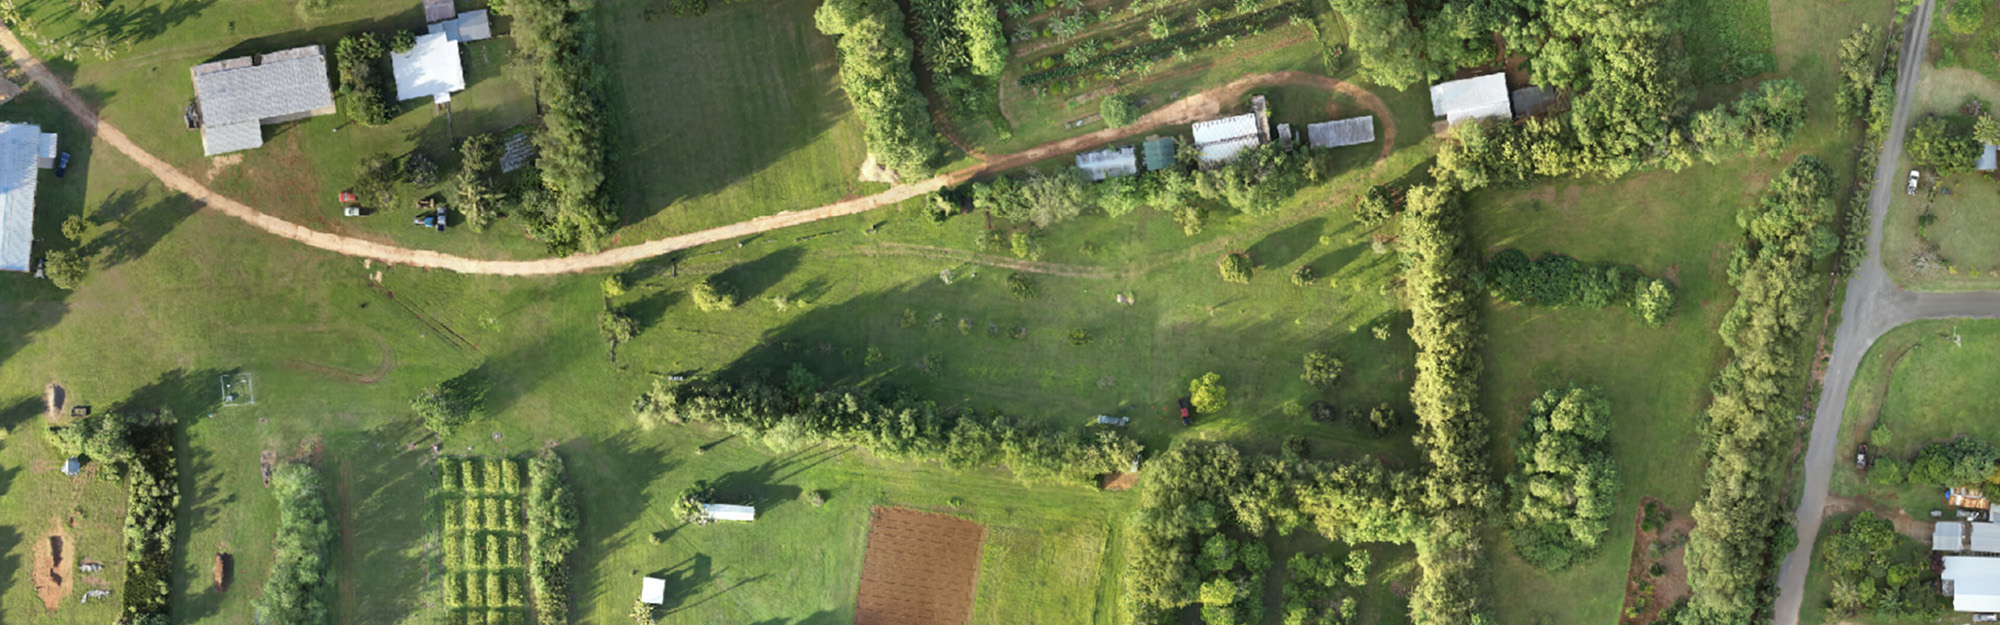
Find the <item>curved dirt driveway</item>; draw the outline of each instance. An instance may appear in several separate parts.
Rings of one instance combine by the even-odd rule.
[[[987,162],[912,184],[897,186],[876,194],[800,211],[788,211],[714,228],[592,253],[556,258],[517,261],[472,259],[433,251],[411,249],[322,232],[260,212],[243,203],[217,193],[144,150],[115,127],[100,120],[87,104],[27,50],[11,30],[0,26],[0,47],[42,87],[51,93],[85,126],[117,151],[140,164],[170,189],[188,196],[205,207],[242,220],[269,233],[332,252],[402,265],[446,269],[462,273],[505,275],[542,275],[572,273],[618,266],[688,248],[835,217],[856,214],[930,193],[986,172],[1004,170],[1146,132],[1156,127],[1189,123],[1215,115],[1252,88],[1284,84],[1318,85],[1348,93],[1385,120],[1384,155],[1392,147],[1396,129],[1385,105],[1371,93],[1332,78],[1295,71],[1253,75],[1189,97],[1146,114],[1133,124],[1055,142],[1021,152],[991,157]]]

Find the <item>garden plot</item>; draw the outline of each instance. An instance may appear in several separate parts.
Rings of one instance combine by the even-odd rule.
[[[442,548],[445,572],[445,605],[450,610],[446,621],[452,625],[481,624],[525,625],[528,601],[525,572],[526,550],[522,504],[524,485],[520,464],[512,459],[467,457],[441,459],[439,467],[441,478],[440,504],[444,523]]]
[[[972,604],[985,528],[980,524],[961,519],[897,508],[877,508],[874,513],[862,574],[854,623],[858,625],[910,625],[965,622]]]

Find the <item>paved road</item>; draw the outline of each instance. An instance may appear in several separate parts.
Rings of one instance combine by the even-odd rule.
[[[1800,546],[1785,557],[1779,572],[1779,594],[1774,611],[1774,625],[1797,625],[1814,544],[1822,521],[1832,472],[1844,464],[1845,456],[1837,440],[1850,386],[1864,354],[1877,339],[1893,328],[1915,320],[1941,318],[2000,317],[2000,292],[1954,293],[1916,293],[1896,287],[1879,261],[1887,209],[1893,194],[1903,192],[1908,172],[1900,169],[1899,160],[1933,14],[1934,0],[1926,0],[1915,12],[1910,22],[1913,32],[1900,59],[1897,101],[1889,133],[1884,142],[1869,203],[1871,227],[1866,245],[1871,259],[1862,264],[1850,281],[1842,309],[1842,324],[1837,328],[1805,460],[1805,489],[1795,517]]]
[[[990,157],[985,162],[912,184],[898,185],[879,193],[799,211],[786,211],[714,228],[596,252],[565,257],[515,261],[468,258],[319,231],[271,215],[216,192],[141,148],[114,126],[100,119],[87,103],[43,65],[10,30],[0,26],[0,48],[29,74],[35,83],[53,94],[80,123],[117,151],[134,160],[172,190],[187,195],[202,206],[239,219],[266,232],[324,250],[401,265],[440,268],[470,274],[535,275],[571,273],[619,266],[705,244],[736,239],[754,234],[864,212],[927,194],[989,171],[1001,171],[1139,135],[1153,129],[1211,118],[1235,103],[1249,90],[1280,85],[1304,85],[1336,90],[1356,98],[1366,108],[1382,118],[1384,159],[1394,144],[1397,126],[1386,104],[1365,89],[1325,76],[1291,71],[1254,74],[1156,108],[1126,126],[1102,130],[1049,143],[1020,152]]]

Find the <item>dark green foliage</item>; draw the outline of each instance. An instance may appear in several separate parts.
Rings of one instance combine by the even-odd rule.
[[[1003,464],[1022,482],[1092,483],[1099,474],[1127,469],[1139,446],[1116,432],[1045,429],[1034,421],[995,414],[973,414],[902,396],[879,400],[858,389],[842,388],[797,392],[755,380],[715,381],[699,380],[671,388],[661,383],[634,401],[633,410],[641,423],[694,423],[715,425],[783,452],[821,443],[864,446],[881,457],[914,462],[939,462],[953,470],[976,470]]]
[[[1905,483],[1908,467],[1906,463],[1900,460],[1892,458],[1882,458],[1874,461],[1868,472],[1868,481],[1872,484],[1883,486],[1897,486]]]
[[[1034,299],[1038,294],[1037,285],[1033,278],[1025,274],[1017,272],[1009,275],[1006,280],[1009,291],[1016,299],[1025,300]]]
[[[1425,78],[1427,68],[1421,57],[1424,35],[1413,28],[1404,2],[1385,2],[1370,0],[1333,0],[1332,7],[1348,26],[1349,44],[1359,58],[1362,77],[1369,82],[1400,90],[1415,84]]]
[[[964,34],[971,68],[974,73],[984,76],[998,76],[1003,70],[1011,51],[1003,31],[996,7],[988,0],[960,0],[957,4],[956,27]]]
[[[695,283],[690,289],[690,298],[701,312],[719,312],[733,309],[738,303],[734,286],[711,276]]]
[[[107,468],[106,477],[123,477],[127,484],[127,503],[124,533],[127,566],[120,623],[165,623],[168,612],[168,593],[173,570],[172,547],[176,530],[175,511],[179,504],[178,481],[173,444],[176,421],[170,412],[162,412],[138,418],[121,413],[103,413],[45,430],[45,440],[67,455],[82,456]]]
[[[577,534],[580,522],[574,495],[564,480],[562,458],[551,449],[546,449],[528,463],[529,488],[525,503],[528,550],[527,568],[535,600],[535,611],[539,625],[561,625],[568,622],[569,569],[565,558],[579,545]]]
[[[903,15],[895,2],[888,0],[827,0],[815,13],[815,23],[822,33],[837,37],[842,82],[855,111],[862,122],[866,143],[881,165],[912,178],[928,174],[932,162],[940,153],[926,100],[917,89],[912,66],[912,44],[903,31]]]
[[[1194,181],[1195,191],[1205,199],[1221,199],[1232,208],[1252,216],[1267,215],[1277,210],[1284,201],[1315,179],[1317,171],[1314,159],[1309,155],[1281,150],[1268,144],[1241,151],[1233,161],[1220,168],[1198,173]]]
[[[44,273],[55,287],[66,290],[74,290],[89,275],[90,261],[82,254],[73,250],[51,250],[44,255]]]
[[[376,153],[365,157],[358,163],[352,189],[361,204],[379,210],[392,208],[396,202],[400,179],[400,170],[394,158],[385,153]]]
[[[1911,124],[1905,150],[1907,155],[1918,162],[1933,168],[1942,176],[1971,171],[1979,156],[1981,147],[1973,134],[1973,120],[1960,115],[1928,115]]]
[[[1060,80],[1106,71],[1115,72],[1128,70],[1161,55],[1170,53],[1179,48],[1194,48],[1219,40],[1228,35],[1245,36],[1255,31],[1258,26],[1271,20],[1305,12],[1301,2],[1287,2],[1255,13],[1243,15],[1194,27],[1162,39],[1154,39],[1099,54],[1079,63],[1068,63],[1051,68],[1022,75],[1017,81],[1018,86],[1032,87]]]
[[[1303,360],[1303,372],[1300,378],[1307,383],[1319,389],[1330,389],[1338,379],[1344,368],[1344,364],[1330,353],[1320,350],[1305,353]]]
[[[1100,102],[1100,115],[1107,127],[1120,127],[1130,124],[1136,116],[1130,99],[1119,93],[1103,97]]]
[[[1660,279],[1641,278],[1633,283],[1632,308],[1645,324],[1651,327],[1661,327],[1675,310],[1676,294],[1672,284]]]
[[[1295,286],[1304,287],[1310,286],[1317,277],[1317,274],[1311,265],[1300,265],[1291,275],[1291,281]]]
[[[1952,33],[1961,36],[1974,34],[1983,26],[1986,8],[1989,3],[1987,0],[1956,0],[1951,2],[1945,16],[1945,24]]]
[[[1507,479],[1511,502],[1509,538],[1522,559],[1546,570],[1560,570],[1596,554],[1615,508],[1620,482],[1605,440],[1611,425],[1610,403],[1599,388],[1572,386],[1564,390],[1549,390],[1531,404],[1520,435],[1515,444],[1516,469]]]
[[[1222,279],[1227,282],[1242,284],[1248,284],[1251,280],[1254,268],[1254,264],[1247,254],[1241,253],[1224,255],[1218,262],[1218,267]]]
[[[265,584],[263,596],[254,600],[257,622],[278,625],[313,625],[327,622],[328,611],[325,596],[329,563],[326,558],[333,533],[325,501],[324,485],[320,476],[311,466],[293,463],[280,466],[271,477],[272,491],[278,503],[279,524],[274,543],[273,566]]]
[[[1385,436],[1401,424],[1400,416],[1389,403],[1383,403],[1370,410],[1367,416],[1368,424],[1378,437]]]
[[[1366,570],[1370,563],[1369,552],[1356,549],[1343,561],[1330,555],[1316,557],[1303,553],[1296,553],[1286,562],[1287,576],[1283,589],[1283,605],[1282,624],[1287,625],[1334,625],[1351,622],[1357,615],[1358,603],[1353,595],[1359,593],[1366,581]],[[1347,590],[1347,596],[1341,597],[1341,590]]]
[[[709,8],[707,0],[668,0],[667,5],[669,13],[677,17],[699,17],[704,16]]]
[[[585,5],[561,0],[510,0],[503,5],[513,20],[511,36],[517,51],[517,61],[532,68],[544,129],[535,134],[540,187],[545,196],[541,202],[523,201],[517,215],[532,234],[543,241],[551,252],[565,254],[579,250],[594,250],[613,219],[604,192],[606,177],[605,156],[610,144],[604,137],[605,116],[602,99],[602,78],[588,26],[595,22],[582,11]]]
[[[479,418],[485,393],[465,375],[446,382],[424,389],[412,400],[411,409],[422,421],[425,427],[441,440],[447,438],[464,426]]]
[[[1615,265],[1606,264],[1591,266],[1559,254],[1549,254],[1531,261],[1524,253],[1509,249],[1496,254],[1489,265],[1489,288],[1494,296],[1513,303],[1538,306],[1598,308],[1628,301],[1632,276]]]
[[[1364,226],[1372,228],[1378,226],[1394,217],[1399,207],[1393,192],[1393,187],[1386,185],[1376,185],[1369,188],[1367,192],[1358,199],[1355,208],[1355,219]]]
[[[374,126],[385,124],[390,120],[390,103],[388,94],[393,90],[393,78],[386,70],[388,49],[379,36],[372,33],[362,33],[343,38],[334,47],[339,90],[345,97],[344,108],[350,118],[363,125]]]
[[[942,224],[960,213],[959,207],[955,201],[942,193],[934,193],[929,195],[923,209],[926,216],[935,224]]]
[[[1807,100],[1804,88],[1790,78],[1767,81],[1744,93],[1733,103],[1699,112],[1690,122],[1689,139],[1704,160],[1711,163],[1746,152],[1758,155],[1775,157],[1789,145],[1805,122],[1807,111]]]
[[[1871,95],[1870,90],[1876,84],[1878,63],[1876,48],[1881,44],[1881,35],[1870,23],[1863,23],[1842,42],[1839,56],[1842,79],[1840,91],[1836,95],[1836,108],[1843,116],[1860,117],[1865,115]]]
[[[1080,170],[1071,169],[1052,174],[1034,173],[1023,182],[1003,175],[990,183],[975,183],[971,185],[974,208],[990,212],[995,217],[1012,221],[1033,223],[1038,227],[1046,227],[1077,216],[1097,203],[1097,191],[1083,176]]]
[[[1910,465],[1906,480],[1911,483],[1940,485],[1950,487],[1975,486],[1988,480],[1994,472],[1996,462],[2000,462],[2000,451],[1984,439],[1972,436],[1965,436],[1949,441],[1927,445]]]
[[[491,134],[475,134],[462,141],[459,147],[461,165],[451,184],[452,200],[466,219],[467,225],[475,232],[483,232],[485,227],[499,216],[498,206],[505,201],[505,195],[493,183],[498,171],[499,146]]]
[[[1931,571],[1923,545],[1898,533],[1890,521],[1876,516],[1871,512],[1863,512],[1827,541],[1820,554],[1822,563],[1831,579],[1831,591],[1828,596],[1829,607],[1845,615],[1869,613],[1895,620],[1936,620],[1944,611],[1943,603],[1935,590],[1936,576]]]
[[[1734,355],[1711,385],[1713,396],[1703,428],[1703,450],[1709,454],[1705,493],[1690,513],[1697,523],[1687,546],[1688,582],[1693,594],[1686,616],[1700,622],[1749,622],[1770,602],[1763,582],[1783,554],[1771,552],[1775,528],[1781,525],[1783,499],[1773,493],[1782,460],[1793,443],[1799,378],[1806,367],[1800,345],[1824,287],[1824,275],[1815,265],[1816,234],[1825,230],[1833,181],[1826,163],[1804,155],[1772,182],[1756,203],[1739,210],[1738,222],[1746,232],[1747,246],[1733,258],[1728,276],[1740,294],[1717,330]]]

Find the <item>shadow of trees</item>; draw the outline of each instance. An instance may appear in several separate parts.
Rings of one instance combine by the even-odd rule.
[[[600,562],[612,559],[611,554],[635,547],[630,541],[681,523],[660,514],[666,502],[654,500],[646,487],[672,471],[680,464],[656,438],[629,431],[606,440],[572,439],[557,445],[566,461],[583,522],[573,562]],[[572,590],[571,621],[582,619],[584,607],[605,597],[617,597],[621,605],[630,601],[636,582],[620,576],[579,575]]]
[[[344,574],[343,585],[354,584],[374,589],[412,589],[421,587],[438,566],[438,552],[429,545],[436,520],[427,517],[431,508],[427,495],[435,479],[427,445],[407,446],[423,434],[415,423],[403,419],[331,441],[329,456],[338,460],[321,464],[331,486],[329,504],[339,525],[339,535],[358,538],[332,546],[341,551]],[[340,615],[343,622],[386,622],[422,611],[424,596],[417,591],[369,592],[357,608],[360,613]]]
[[[1267,268],[1278,267],[1289,264],[1303,255],[1305,251],[1317,246],[1318,238],[1326,220],[1325,218],[1312,218],[1286,228],[1265,237],[1249,249],[1252,260],[1260,267]]]

